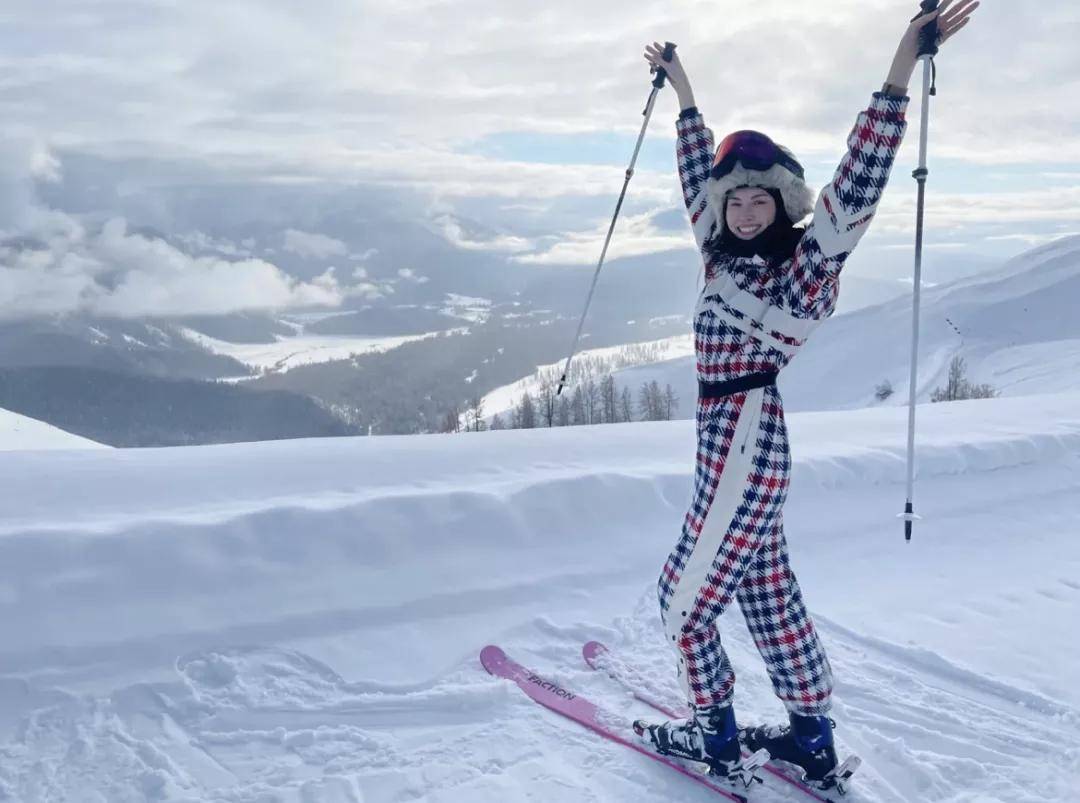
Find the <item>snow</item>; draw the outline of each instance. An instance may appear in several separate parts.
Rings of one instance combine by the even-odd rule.
[[[1003,396],[1080,390],[1080,342],[1074,307],[1080,287],[1080,237],[1065,237],[1014,258],[998,269],[944,284],[923,287],[920,317],[920,350],[916,397],[919,402],[929,401],[934,390],[946,384],[950,362],[956,355],[965,359],[968,380],[976,384],[989,383]],[[830,318],[812,333],[807,343],[781,373],[778,382],[787,411],[854,409],[877,406],[907,406],[910,375],[912,293],[892,301]],[[625,368],[614,375],[619,386],[637,387],[654,379],[663,387],[670,383],[681,403],[675,414],[692,418],[697,388],[693,354],[648,365]],[[875,389],[887,380],[895,392],[884,403],[875,400]],[[844,294],[844,275],[840,280],[840,296]]]
[[[590,360],[607,363],[616,368],[635,359],[633,355],[634,350],[655,350],[654,354],[639,365],[663,365],[676,362],[678,358],[692,356],[694,347],[691,335],[678,335],[657,340],[591,349],[582,349],[575,354],[572,364],[580,366]],[[559,362],[538,366],[532,374],[514,382],[495,389],[483,397],[483,411],[487,421],[496,414],[504,414],[518,405],[523,395],[527,392],[535,396],[545,380],[557,382],[565,366],[565,358]],[[636,392],[638,385],[632,385],[632,391]],[[620,372],[615,369],[614,374],[619,377]]]
[[[106,449],[110,447],[68,432],[38,420],[0,408],[0,451],[88,449]]]
[[[444,314],[463,319],[476,324],[482,324],[490,318],[492,303],[491,299],[472,297],[454,293],[446,293],[445,298],[445,306],[440,310]]]
[[[216,339],[189,328],[177,328],[185,337],[214,353],[231,357],[244,364],[261,371],[282,372],[298,366],[347,359],[355,355],[388,351],[408,342],[437,337],[443,334],[455,334],[467,332],[467,328],[458,328],[415,335],[380,337],[365,337],[322,335],[302,335],[294,337],[277,337],[274,343],[233,343]]]
[[[693,422],[677,421],[541,430],[277,442],[164,449],[0,453],[5,503],[0,519],[0,801],[211,801],[308,803],[582,801],[708,801],[716,798],[673,772],[539,708],[514,686],[483,673],[476,656],[487,642],[628,718],[646,712],[579,658],[583,641],[599,638],[633,662],[655,686],[674,696],[673,661],[659,631],[654,580],[678,534],[692,480]],[[1080,608],[1080,392],[920,406],[914,540],[902,540],[906,411],[898,407],[789,415],[795,468],[784,520],[793,562],[837,677],[835,716],[840,747],[864,758],[853,800],[860,803],[1076,801],[1080,782],[1080,645],[1072,636]],[[743,720],[777,720],[782,714],[739,613],[722,619],[723,636],[739,675],[736,704]]]

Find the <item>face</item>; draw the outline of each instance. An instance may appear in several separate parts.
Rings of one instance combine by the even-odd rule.
[[[728,229],[739,239],[750,240],[757,236],[775,221],[777,212],[775,200],[768,192],[760,188],[750,187],[736,189],[730,192],[726,206],[725,216]]]

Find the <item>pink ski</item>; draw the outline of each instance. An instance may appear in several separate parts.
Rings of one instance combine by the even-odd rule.
[[[653,708],[670,720],[683,719],[689,717],[689,711],[682,707],[674,707],[664,702],[661,694],[650,687],[650,683],[631,667],[613,657],[610,651],[601,642],[591,641],[584,645],[582,652],[585,661],[591,669],[604,672],[614,679],[637,699]],[[796,779],[774,766],[767,764],[763,768],[772,775],[798,789],[818,801],[825,803],[832,803],[832,798]],[[847,759],[838,770],[842,775],[845,782],[858,767],[862,760],[854,756]],[[841,786],[840,794],[844,793]]]
[[[480,658],[482,665],[490,674],[512,680],[534,701],[566,717],[575,721],[605,738],[625,746],[653,760],[666,765],[695,782],[707,787],[722,796],[736,803],[747,803],[747,799],[709,777],[693,771],[682,764],[654,752],[632,738],[630,727],[620,730],[615,724],[622,718],[606,712],[587,700],[512,660],[498,646],[487,646],[481,651]]]

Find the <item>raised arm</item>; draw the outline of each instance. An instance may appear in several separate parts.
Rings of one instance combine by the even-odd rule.
[[[715,149],[713,132],[705,125],[703,116],[692,104],[681,112],[676,122],[677,141],[676,152],[678,171],[684,200],[699,249],[716,228],[716,217],[708,207],[708,196],[705,190]]]
[[[898,48],[882,90],[874,93],[869,107],[859,114],[847,141],[847,150],[831,181],[821,191],[810,223],[795,252],[788,302],[791,309],[806,317],[822,318],[830,316],[835,308],[838,290],[836,281],[847,258],[868,228],[884,190],[906,129],[907,87],[917,62],[920,30],[939,16],[940,45],[965,25],[979,0],[963,0],[950,11],[953,0],[945,0],[938,10],[916,17],[909,25]]]
[[[689,81],[676,52],[670,61],[662,59],[663,47],[655,41],[651,46],[646,46],[645,59],[656,67],[661,67],[667,72],[669,83],[677,94],[681,111],[676,123],[677,142],[676,147],[677,166],[685,205],[688,211],[692,228],[699,248],[714,232],[716,225],[716,217],[708,207],[705,188],[715,148],[713,132],[705,126],[704,120],[697,108]]]
[[[909,98],[875,92],[868,108],[860,113],[847,141],[847,149],[831,181],[820,192],[811,222],[796,249],[790,278],[789,303],[791,309],[806,317],[821,318],[831,314],[835,306],[837,292],[836,279],[847,258],[870,224],[887,181],[906,128],[905,112]]]

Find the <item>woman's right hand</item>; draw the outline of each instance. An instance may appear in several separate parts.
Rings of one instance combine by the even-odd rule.
[[[664,46],[657,42],[646,46],[644,57],[653,67],[665,69],[670,84],[677,94],[682,95],[690,90],[689,81],[679,59],[677,52],[673,53],[670,61],[665,61],[663,57]]]

